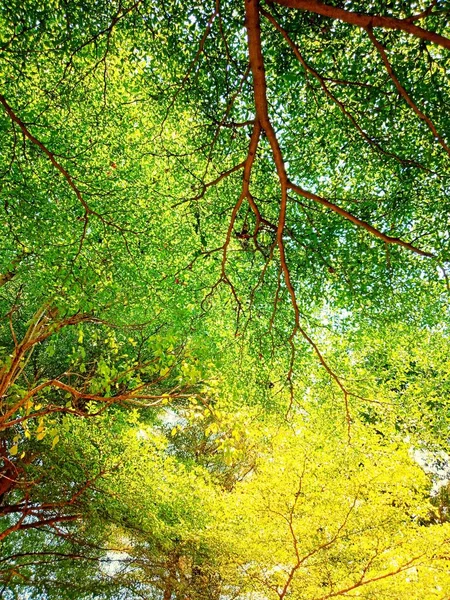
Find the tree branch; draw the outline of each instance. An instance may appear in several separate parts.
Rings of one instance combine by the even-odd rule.
[[[63,176],[75,194],[77,198],[84,208],[86,217],[93,212],[89,207],[87,203],[84,199],[79,189],[71,176],[67,171],[56,159],[54,153],[49,150],[46,146],[31,133],[25,124],[17,115],[11,107],[4,96],[0,94],[0,101],[11,120],[19,126],[25,137],[29,139],[32,143],[39,147],[43,153],[47,156],[53,165]]]
[[[401,31],[443,47],[450,50],[450,39],[447,38],[437,33],[426,30],[413,24],[407,19],[400,19],[393,17],[352,12],[348,10],[326,4],[317,0],[269,0],[273,3],[288,7],[310,12],[341,21],[366,29],[376,27]]]
[[[286,30],[278,23],[272,15],[263,9],[261,9],[261,13],[282,35],[293,51],[306,73],[310,73],[319,83],[326,96],[332,101],[351,122],[364,140],[381,153],[394,159],[404,165],[411,165],[429,171],[428,169],[418,162],[408,159],[403,159],[397,155],[384,149],[378,142],[371,138],[368,134],[359,124],[355,117],[348,109],[343,102],[336,97],[325,83],[325,78],[320,75],[317,71],[308,64],[301,53],[299,48],[290,37]]]
[[[385,48],[376,38],[371,28],[367,28],[366,31],[371,41],[378,51],[389,75],[399,93],[422,121],[424,121],[435,137],[450,157],[450,148],[443,138],[437,130],[432,120],[422,111],[418,107],[401,83],[396,75],[388,58]]]
[[[289,181],[289,188],[302,196],[326,207],[350,221],[359,227],[363,228],[374,236],[389,244],[399,245],[419,255],[430,258],[436,258],[433,253],[422,250],[399,238],[389,236],[381,232],[373,226],[326,199],[305,190],[299,186]]]

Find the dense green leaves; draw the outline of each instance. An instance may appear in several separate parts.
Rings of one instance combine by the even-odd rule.
[[[311,0],[258,0],[94,2],[56,0],[51,2],[4,2],[0,8],[0,518],[0,594],[6,598],[154,598],[160,600],[244,598],[314,600],[358,594],[363,598],[442,598],[448,588],[448,449],[450,417],[448,343],[449,20],[445,2],[315,2]]]

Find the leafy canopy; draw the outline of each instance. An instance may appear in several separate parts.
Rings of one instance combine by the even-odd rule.
[[[10,1],[0,6],[0,196],[2,235],[0,242],[0,595],[9,598],[297,599],[316,600],[337,597],[442,599],[450,584],[444,567],[448,557],[448,451],[449,403],[448,320],[449,28],[446,2],[277,0],[161,1]],[[431,457],[428,475],[413,457]]]

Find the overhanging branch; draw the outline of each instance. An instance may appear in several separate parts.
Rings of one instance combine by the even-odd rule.
[[[353,12],[348,10],[326,4],[317,0],[271,0],[271,3],[282,5],[287,7],[315,13],[327,17],[345,22],[365,29],[377,27],[387,29],[401,31],[430,42],[445,48],[450,49],[450,39],[431,31],[426,30],[416,25],[407,19],[401,19],[393,17]]]
[[[385,234],[366,222],[326,199],[311,192],[305,190],[299,186],[289,182],[289,188],[303,197],[311,200],[328,208],[358,226],[364,229],[376,237],[388,244],[392,244],[401,246],[419,255],[430,258],[435,258],[435,254],[420,249],[408,242],[396,237],[392,237]]]

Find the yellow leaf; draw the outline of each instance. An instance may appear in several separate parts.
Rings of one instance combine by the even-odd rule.
[[[10,454],[13,456],[17,455],[18,451],[18,445],[16,444],[10,448]]]

